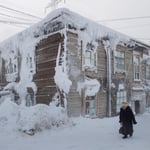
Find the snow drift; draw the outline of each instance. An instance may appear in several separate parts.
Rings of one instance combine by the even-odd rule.
[[[0,125],[3,126],[8,127],[12,129],[23,131],[23,132],[31,130],[31,129],[35,131],[40,131],[46,129],[50,129],[65,126],[69,125],[71,122],[68,118],[64,108],[60,107],[56,107],[54,104],[46,105],[42,104],[38,104],[34,106],[30,107],[26,107],[21,105],[18,105],[13,102],[8,98],[0,105]]]

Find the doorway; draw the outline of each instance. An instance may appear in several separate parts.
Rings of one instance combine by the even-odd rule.
[[[135,113],[138,114],[140,113],[140,102],[139,101],[135,101]]]

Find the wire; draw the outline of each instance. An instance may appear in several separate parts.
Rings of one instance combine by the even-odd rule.
[[[38,19],[42,20],[41,19],[41,18],[34,15],[32,15],[28,13],[21,11],[11,8],[7,7],[3,5],[0,5],[1,8],[5,8],[5,9],[13,11],[24,15],[28,16]]]
[[[21,20],[19,19],[26,21],[32,21],[29,19],[24,18],[20,17],[17,17],[5,14],[0,12],[0,15],[3,16],[11,18],[17,19]]]
[[[146,38],[137,38],[135,39],[139,39],[147,41],[150,41],[150,39]]]
[[[123,29],[136,28],[146,27],[150,27],[150,23],[149,24],[137,25],[129,26],[119,27],[114,28],[116,29]]]
[[[96,22],[109,22],[122,21],[131,20],[144,19],[150,19],[150,16],[143,16],[139,17],[133,17],[121,18],[113,19],[99,20]]]
[[[22,22],[14,21],[1,20],[0,19],[0,23],[10,24],[14,24],[27,25],[32,25],[33,23]]]

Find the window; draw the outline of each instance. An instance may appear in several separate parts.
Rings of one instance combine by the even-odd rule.
[[[30,69],[34,67],[31,65],[33,65],[32,62],[32,58],[29,53],[26,59],[27,63],[27,64]]]
[[[125,71],[125,53],[121,51],[115,51],[114,54],[114,60],[115,70],[120,71]]]
[[[86,49],[84,55],[85,62],[84,60],[85,64],[85,65],[94,66],[96,66],[96,57],[95,46],[90,43],[89,42],[86,46]]]
[[[10,55],[6,58],[5,63],[6,74],[5,75],[7,83],[8,82],[12,82],[16,81],[17,78],[19,74],[18,73],[18,55],[12,50],[11,52],[10,50]]]
[[[122,90],[124,91],[118,91],[117,94],[117,98],[116,107],[116,111],[119,112],[120,111],[120,107],[122,102],[126,102],[127,100],[127,96],[126,91]]]
[[[150,80],[150,65],[147,65],[146,68],[146,79],[149,80]]]
[[[134,58],[134,78],[135,80],[139,80],[140,78],[140,57],[137,55],[135,55]]]
[[[10,57],[7,69],[7,73],[13,73],[13,68],[12,59]]]

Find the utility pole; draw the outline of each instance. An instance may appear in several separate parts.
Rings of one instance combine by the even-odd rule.
[[[50,0],[50,1],[46,7],[45,9],[49,8],[54,9],[56,9],[60,3],[66,4],[66,0]]]

